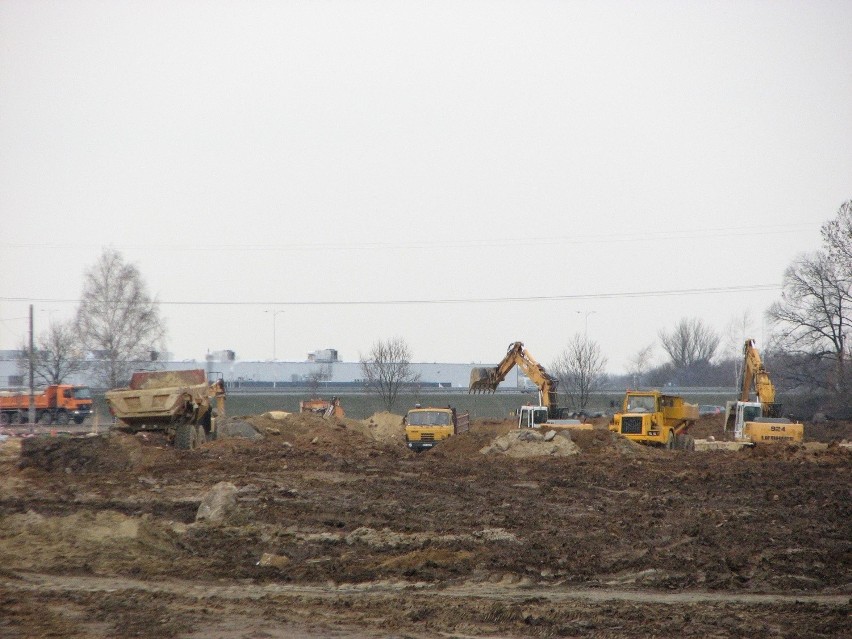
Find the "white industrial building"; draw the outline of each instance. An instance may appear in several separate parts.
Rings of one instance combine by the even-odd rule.
[[[363,386],[363,373],[359,362],[340,362],[336,349],[324,349],[308,354],[306,361],[244,361],[237,359],[233,351],[227,350],[209,354],[204,360],[164,361],[153,355],[153,361],[140,362],[137,370],[181,370],[199,368],[205,369],[210,378],[222,378],[230,389],[253,389],[299,387],[317,383],[332,386],[349,386],[354,390]],[[484,364],[434,363],[415,362],[411,364],[412,369],[420,374],[419,385],[424,388],[466,389],[469,384],[471,368],[486,365],[494,366],[497,362]],[[22,387],[28,384],[28,374],[19,370],[20,351],[0,351],[0,388]],[[530,388],[530,381],[516,368],[502,384],[502,388]],[[88,374],[82,373],[69,378],[66,382],[81,385],[96,386]]]

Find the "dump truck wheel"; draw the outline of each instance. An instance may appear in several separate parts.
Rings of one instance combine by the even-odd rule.
[[[57,413],[55,417],[55,423],[61,425],[66,425],[70,422],[70,417],[66,411],[62,410]]]
[[[52,423],[53,419],[52,414],[48,411],[44,411],[37,415],[36,420],[38,424],[48,425]]]
[[[178,449],[189,450],[193,448],[195,443],[195,429],[193,425],[189,424],[181,424],[177,426],[174,442],[174,446]]]
[[[79,425],[83,423],[85,419],[85,416],[76,416],[73,418],[75,423]]]
[[[10,424],[11,420],[10,416],[6,413],[0,413],[0,426],[5,426]]]
[[[678,434],[675,439],[675,449],[685,451],[694,451],[695,448],[694,439],[691,435],[685,434]]]
[[[24,417],[22,411],[14,411],[10,416],[10,424],[21,424],[25,422]]]

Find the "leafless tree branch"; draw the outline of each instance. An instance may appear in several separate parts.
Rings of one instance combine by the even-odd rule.
[[[367,388],[381,397],[387,410],[391,411],[395,405],[399,392],[404,385],[415,383],[420,379],[420,375],[411,368],[411,350],[405,341],[398,336],[384,341],[377,341],[366,356],[360,355],[360,365],[366,381]]]
[[[94,266],[85,273],[81,304],[76,315],[76,327],[84,347],[95,355],[93,370],[100,383],[109,388],[118,386],[128,379],[135,363],[149,361],[151,351],[156,351],[165,335],[164,323],[160,316],[158,303],[148,293],[140,272],[135,265],[126,263],[120,253],[112,249],[105,249]]]

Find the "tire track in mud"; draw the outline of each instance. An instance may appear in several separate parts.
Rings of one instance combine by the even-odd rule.
[[[767,594],[697,591],[665,592],[646,590],[574,588],[565,586],[535,587],[489,583],[466,584],[436,588],[433,584],[397,581],[333,585],[299,585],[268,583],[263,584],[236,582],[225,583],[172,580],[146,581],[121,577],[101,577],[58,575],[35,573],[13,573],[11,577],[0,578],[0,587],[13,591],[66,592],[116,592],[134,590],[159,594],[168,594],[194,599],[255,600],[279,596],[325,598],[352,597],[380,597],[410,593],[423,594],[440,593],[441,597],[473,598],[494,601],[509,602],[542,599],[555,603],[577,601],[600,603],[611,601],[673,605],[688,603],[706,604],[721,603],[752,605],[806,603],[839,607],[852,604],[852,594]]]

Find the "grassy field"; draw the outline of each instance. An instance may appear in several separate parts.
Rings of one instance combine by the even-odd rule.
[[[523,404],[537,403],[539,397],[532,393],[507,393],[470,395],[466,393],[421,393],[400,395],[393,409],[394,413],[403,414],[416,403],[424,405],[444,406],[451,405],[461,412],[469,411],[472,418],[507,418]],[[251,415],[273,410],[298,412],[300,401],[310,396],[307,391],[300,393],[272,391],[253,393],[230,393],[227,398],[227,413],[232,416]],[[363,419],[386,408],[375,394],[341,394],[341,403],[348,418]],[[624,395],[620,393],[595,395],[588,407],[588,411],[613,412],[609,402],[615,402],[619,407]],[[703,404],[723,404],[732,397],[702,395],[698,397],[686,396],[686,401]],[[102,418],[109,416],[102,396],[96,396],[96,406]],[[329,393],[325,398],[331,398]]]

